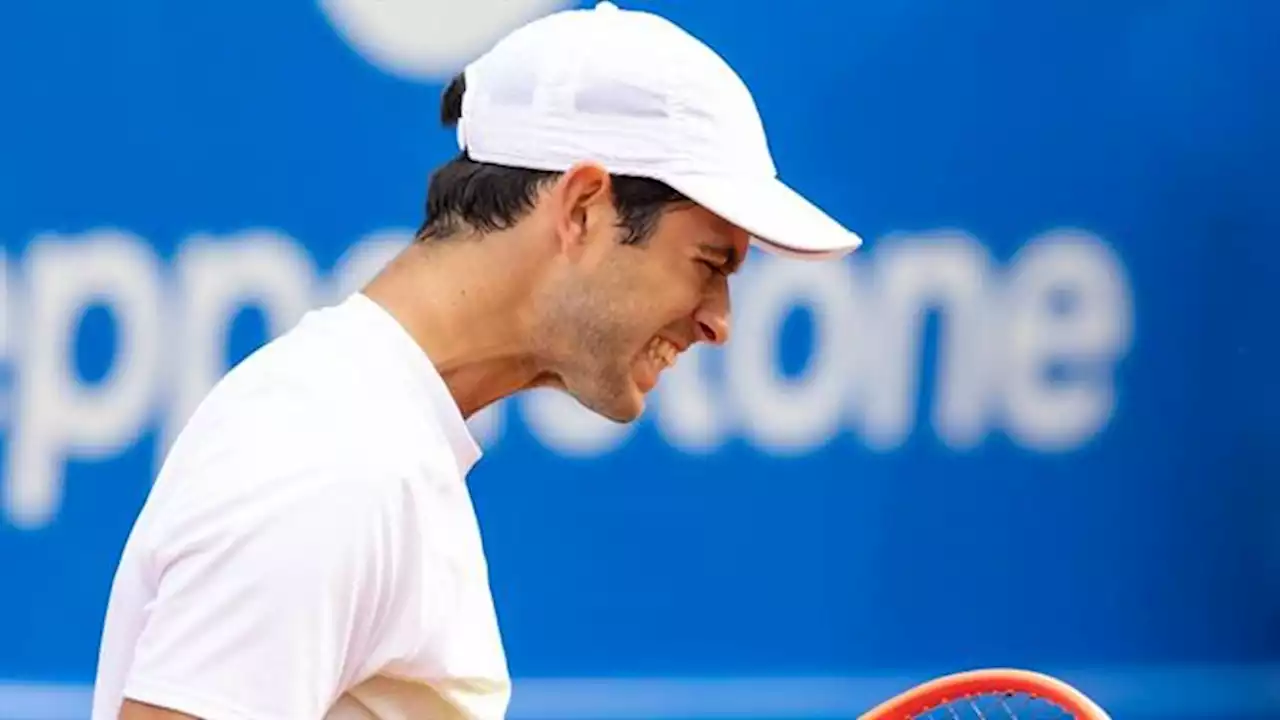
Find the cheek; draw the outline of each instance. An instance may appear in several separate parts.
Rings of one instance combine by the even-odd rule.
[[[628,263],[611,266],[609,272],[596,276],[591,293],[595,298],[596,321],[603,326],[612,326],[618,334],[634,339],[642,337],[646,339],[664,328],[677,326],[691,318],[701,303],[706,290],[705,275],[685,257],[675,258],[662,257],[654,248],[631,255]]]
[[[702,301],[703,291],[700,280],[677,276],[667,273],[653,285],[642,299],[642,309],[640,314],[661,326],[677,323],[692,316]]]
[[[682,315],[691,317],[707,298],[709,287],[706,272],[696,271],[690,273],[671,283],[672,291],[672,303],[673,309]]]

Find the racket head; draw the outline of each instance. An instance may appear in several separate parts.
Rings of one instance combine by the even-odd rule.
[[[992,668],[956,673],[940,677],[912,688],[888,700],[862,716],[859,720],[921,720],[928,718],[961,720],[1111,720],[1108,714],[1085,694],[1062,680],[1043,674],[1021,669]]]

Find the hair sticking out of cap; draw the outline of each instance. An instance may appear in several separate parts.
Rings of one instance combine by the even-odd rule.
[[[440,109],[440,119],[443,126],[447,128],[455,127],[459,123],[462,113],[463,98],[466,88],[465,73],[459,73],[452,80],[443,92]]]

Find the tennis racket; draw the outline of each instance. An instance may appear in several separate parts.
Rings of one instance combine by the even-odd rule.
[[[1014,669],[982,669],[946,675],[914,687],[883,703],[861,716],[858,720],[1110,720],[1109,715],[1086,695],[1063,681],[1037,672]]]

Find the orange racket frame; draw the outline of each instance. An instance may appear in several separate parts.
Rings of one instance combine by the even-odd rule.
[[[940,677],[912,688],[888,700],[861,716],[858,720],[911,720],[953,702],[992,694],[1021,693],[1051,702],[1070,714],[1077,720],[1111,720],[1108,714],[1092,700],[1076,688],[1056,678],[1029,670],[994,668],[961,672]]]

